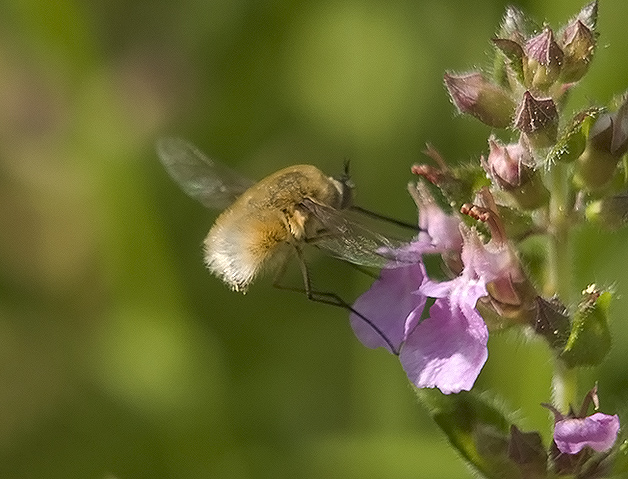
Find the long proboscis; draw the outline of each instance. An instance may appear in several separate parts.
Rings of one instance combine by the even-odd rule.
[[[349,208],[350,210],[358,212],[372,218],[390,223],[406,229],[409,229],[417,233],[423,230],[418,225],[409,223],[401,220],[377,213],[368,209],[366,209],[357,205],[351,205]]]

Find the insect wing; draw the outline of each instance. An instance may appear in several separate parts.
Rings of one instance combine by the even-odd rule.
[[[307,200],[302,201],[302,206],[306,209],[319,221],[323,228],[322,232],[314,238],[308,238],[309,242],[330,252],[333,256],[357,265],[379,268],[388,268],[398,266],[399,261],[393,252],[406,244],[403,242],[387,238],[346,217],[345,212]]]
[[[189,196],[197,200],[209,208],[222,210],[231,205],[235,200],[239,196],[255,183],[251,180],[244,177],[227,166],[212,160],[190,143],[180,138],[163,138],[158,141],[156,146],[158,155],[162,163],[169,174]]]

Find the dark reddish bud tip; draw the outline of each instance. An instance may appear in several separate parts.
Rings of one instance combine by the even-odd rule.
[[[552,145],[556,142],[558,129],[558,112],[554,101],[550,98],[536,98],[528,91],[523,93],[523,98],[515,114],[515,119],[514,126],[527,136],[532,146],[538,148],[548,147]]]
[[[526,82],[529,87],[540,90],[544,90],[550,87],[558,78],[562,68],[564,54],[559,46],[554,39],[553,31],[549,28],[545,28],[541,33],[528,40],[525,45],[524,50],[527,57]]]

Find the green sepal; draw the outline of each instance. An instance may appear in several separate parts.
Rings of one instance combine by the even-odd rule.
[[[516,239],[523,238],[529,235],[535,226],[532,218],[529,212],[498,204],[497,206],[499,214],[504,226],[507,238]]]
[[[437,205],[445,212],[449,214],[459,211],[460,206],[473,200],[476,192],[484,186],[490,186],[490,182],[483,168],[479,164],[465,164],[448,169],[447,174],[440,178],[437,185],[428,181],[425,182]]]
[[[609,231],[613,231],[625,226],[628,221],[628,191],[617,195],[607,197],[593,201],[586,206],[585,211],[585,216],[588,221],[605,230]]]
[[[626,440],[620,441],[622,434],[620,431],[620,438],[618,438],[619,447],[616,450],[613,455],[613,462],[612,473],[610,477],[615,478],[621,478],[628,477],[628,441]]]
[[[548,204],[550,199],[550,194],[544,184],[540,175],[536,170],[535,172],[528,181],[523,184],[519,187],[511,189],[507,192],[521,209],[529,211],[535,210]]]
[[[594,291],[590,288],[585,292],[585,296],[574,316],[569,337],[560,357],[569,367],[588,366],[595,366],[600,364],[610,350],[611,344],[611,337],[607,321],[609,308],[612,295],[609,291],[602,292]]]
[[[543,445],[541,436],[537,431],[529,432],[522,432],[514,425],[512,424],[509,445],[509,458],[519,466],[523,478],[528,479],[540,479],[547,478],[547,471],[548,455]]]
[[[527,38],[541,30],[543,26],[529,16],[522,10],[512,5],[507,6],[498,31],[498,35],[500,38],[521,39]]]
[[[532,461],[543,461],[543,452],[537,456],[529,453],[529,448],[522,452],[521,447],[521,435],[518,429],[514,428],[512,422],[505,413],[503,406],[498,406],[494,401],[472,391],[446,395],[435,389],[416,389],[418,399],[428,410],[434,420],[447,436],[449,441],[464,459],[485,478],[506,478],[520,479],[531,477],[542,479],[546,475],[529,476],[530,457],[535,456]],[[541,470],[543,468],[534,466],[534,470]]]
[[[563,130],[547,157],[547,162],[550,166],[556,162],[562,162],[567,163],[575,161],[583,152],[586,146],[586,141],[591,127],[603,109],[599,108],[590,108],[575,115],[568,127]]]
[[[564,349],[569,339],[570,331],[570,319],[565,306],[555,297],[548,299],[537,296],[535,299],[535,308],[536,314],[534,331],[548,342],[548,345],[555,351],[560,351]]]
[[[525,54],[520,44],[513,40],[501,38],[494,38],[492,41],[497,50],[501,52],[503,60],[499,58],[499,55],[496,56],[496,61],[501,61],[505,66],[510,68],[514,73],[519,84],[523,85],[525,77],[524,68]]]
[[[444,196],[452,203],[458,206],[470,201],[474,198],[475,192],[486,186],[490,186],[490,180],[488,179],[484,170],[479,164],[474,163],[460,165],[452,168],[452,173],[454,177],[458,179],[458,183],[453,183],[449,185],[441,185],[441,189]]]

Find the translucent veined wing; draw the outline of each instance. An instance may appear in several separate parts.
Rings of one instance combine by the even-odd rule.
[[[169,174],[180,186],[186,194],[202,203],[206,207],[214,209],[225,209],[233,203],[235,199],[255,183],[251,180],[244,177],[227,166],[212,160],[190,143],[180,138],[163,138],[157,141],[156,147],[159,158]]]
[[[323,230],[313,238],[308,238],[308,242],[330,252],[333,256],[357,265],[379,268],[389,268],[399,266],[400,263],[407,263],[411,261],[407,257],[400,259],[395,256],[395,250],[404,246],[406,242],[385,237],[348,218],[344,210],[339,210],[305,199],[302,203],[302,207],[309,211],[319,222]]]

